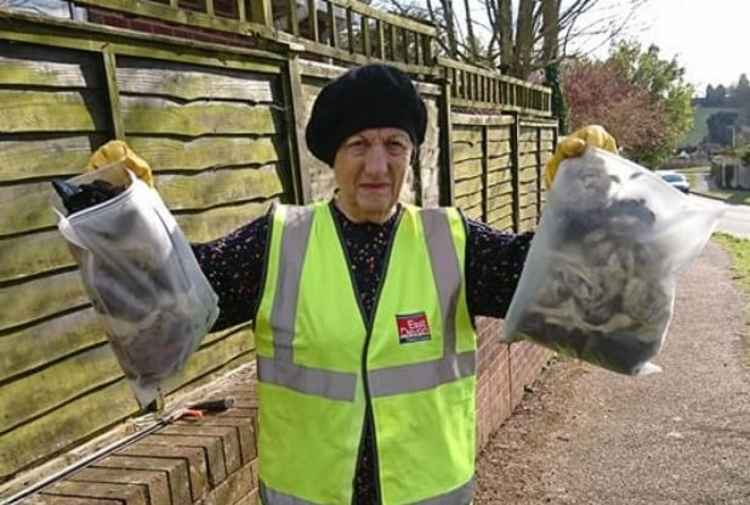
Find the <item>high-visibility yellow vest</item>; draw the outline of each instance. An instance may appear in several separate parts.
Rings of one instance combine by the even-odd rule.
[[[388,251],[372,321],[367,321],[359,302],[339,227],[328,202],[302,207],[278,206],[273,213],[264,288],[256,319],[259,402],[259,471],[261,498],[266,505],[347,505],[352,503],[353,485],[366,416],[373,419],[377,482],[381,504],[465,505],[471,502],[474,486],[475,430],[476,337],[466,303],[464,265],[466,234],[463,219],[455,208],[427,209],[406,206],[399,216]]]

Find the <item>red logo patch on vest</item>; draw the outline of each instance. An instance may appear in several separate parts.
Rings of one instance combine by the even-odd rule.
[[[402,315],[396,315],[399,338],[401,344],[430,340],[431,336],[428,321],[425,312]]]

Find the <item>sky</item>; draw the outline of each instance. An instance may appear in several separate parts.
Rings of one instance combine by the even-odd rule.
[[[627,37],[638,40],[646,47],[652,43],[660,47],[662,58],[669,59],[676,55],[679,63],[686,69],[686,79],[695,86],[697,95],[703,96],[707,84],[734,85],[742,72],[750,74],[750,43],[745,41],[746,34],[750,34],[750,0],[647,0],[630,22]],[[607,13],[620,11],[620,16],[627,15],[629,2],[622,0],[600,0],[587,19],[579,21],[583,25],[595,19],[601,19]],[[584,45],[598,47],[596,51],[583,51],[594,56],[606,57],[608,46],[601,38],[596,41],[584,41]],[[482,0],[470,0],[474,19],[483,19],[485,10]],[[453,4],[458,6],[458,15],[463,21],[462,1],[454,0]],[[573,0],[563,0],[563,6],[570,4]],[[424,5],[425,0],[416,0]],[[514,7],[519,3],[515,0]]]
[[[661,48],[663,57],[669,58],[676,55],[680,64],[686,69],[686,79],[696,87],[699,96],[703,96],[707,84],[717,85],[721,84],[728,85],[736,83],[741,73],[750,74],[750,55],[748,37],[750,30],[750,0],[651,0],[639,15],[639,25],[646,27],[631,34],[645,45],[654,43]]]

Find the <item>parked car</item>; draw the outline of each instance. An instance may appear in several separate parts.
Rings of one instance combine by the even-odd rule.
[[[687,194],[690,190],[690,186],[689,182],[685,176],[677,172],[671,171],[658,171],[657,174],[666,182],[676,189],[680,190],[682,192]]]

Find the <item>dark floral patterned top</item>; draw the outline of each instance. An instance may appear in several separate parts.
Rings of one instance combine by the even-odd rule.
[[[267,240],[270,218],[268,214],[213,242],[193,245],[194,252],[201,267],[219,298],[220,315],[213,329],[215,331],[248,321],[254,317],[261,293]],[[529,233],[517,235],[496,230],[482,223],[467,219],[467,240],[465,272],[468,308],[471,316],[487,316],[501,318],[505,316],[520,276],[533,234]],[[367,317],[371,316],[389,242],[399,213],[382,224],[350,222],[335,205],[330,205],[340,225],[344,244],[350,259],[357,290]],[[377,504],[375,465],[372,464],[374,453],[371,423],[367,423],[355,484],[356,505]]]

